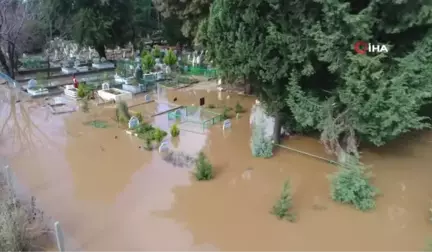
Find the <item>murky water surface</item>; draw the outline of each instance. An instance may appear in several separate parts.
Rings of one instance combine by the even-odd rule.
[[[432,237],[432,224],[428,223],[432,186],[430,180],[432,173],[432,133],[423,133],[409,136],[384,148],[372,148],[364,151],[364,161],[372,165],[376,183],[383,195],[379,198],[377,209],[370,213],[361,213],[349,207],[333,203],[329,198],[329,185],[326,175],[337,169],[329,164],[285,150],[277,150],[274,158],[266,160],[251,157],[249,146],[250,133],[248,113],[244,114],[238,119],[233,119],[232,131],[223,132],[219,124],[200,134],[182,131],[179,139],[172,142],[176,149],[193,154],[202,149],[207,153],[216,170],[216,178],[209,182],[195,182],[190,173],[192,169],[175,167],[163,161],[158,153],[142,150],[143,141],[126,134],[112,119],[115,109],[93,108],[90,114],[51,115],[47,109],[39,106],[42,101],[22,103],[12,102],[12,114],[8,101],[1,104],[1,125],[7,122],[0,137],[0,153],[7,157],[16,175],[19,186],[37,197],[38,203],[45,212],[61,223],[66,236],[67,250],[301,250],[422,250],[427,237]],[[197,105],[203,96],[206,104],[234,106],[238,101],[249,110],[255,98],[229,96],[206,91],[185,90],[167,93],[167,101],[183,105]],[[294,210],[298,216],[298,222],[292,223],[278,220],[268,212],[279,195],[283,182],[289,178],[292,183],[294,195]],[[315,138],[296,137],[284,142],[291,147],[325,156],[323,148]],[[110,128],[98,129],[84,123],[95,119],[110,121]],[[168,129],[167,114],[150,120],[158,126]],[[144,113],[158,110],[154,104],[139,107]]]

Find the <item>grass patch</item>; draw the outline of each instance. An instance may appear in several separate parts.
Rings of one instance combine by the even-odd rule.
[[[87,122],[86,125],[95,127],[96,128],[107,128],[109,126],[107,122],[106,121],[96,120],[92,120],[94,121]]]

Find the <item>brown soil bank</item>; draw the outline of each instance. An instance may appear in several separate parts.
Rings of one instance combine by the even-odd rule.
[[[8,156],[21,184],[35,195],[45,212],[61,222],[67,239],[67,249],[98,250],[329,250],[422,250],[427,237],[432,237],[432,224],[428,222],[428,212],[432,190],[432,176],[431,133],[421,133],[421,137],[411,136],[380,149],[370,149],[364,153],[364,162],[372,165],[376,184],[382,191],[375,211],[363,213],[352,208],[334,203],[329,198],[329,183],[325,175],[336,170],[334,166],[285,150],[277,149],[275,157],[265,160],[251,157],[249,146],[250,131],[248,113],[233,121],[232,131],[223,133],[220,125],[213,126],[207,135],[181,132],[178,149],[196,153],[202,146],[217,170],[215,179],[208,182],[195,182],[190,175],[191,169],[174,167],[161,159],[158,153],[147,152],[140,148],[142,141],[127,135],[113,123],[107,129],[97,129],[82,123],[94,118],[109,120],[112,111],[90,115],[76,114],[47,117],[42,109],[33,109],[30,114],[33,124],[23,123],[20,129],[12,123],[1,137],[0,153]],[[238,101],[249,109],[254,99],[223,94],[220,98],[213,92],[183,90],[168,94],[169,101],[177,96],[177,102],[182,105],[199,104],[199,97],[206,97],[206,103],[233,105]],[[268,212],[280,194],[283,181],[291,178],[294,195],[294,210],[298,216],[296,224],[278,220]],[[285,142],[285,144],[323,156],[323,148],[316,139],[301,137]]]

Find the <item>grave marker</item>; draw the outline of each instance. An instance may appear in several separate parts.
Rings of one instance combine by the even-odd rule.
[[[150,102],[152,99],[150,95],[148,93],[146,96],[145,94],[144,100],[145,98],[145,102]]]
[[[137,127],[138,125],[139,127],[139,123],[140,123],[138,118],[134,116],[132,116],[129,121],[128,125],[129,129],[133,129]]]
[[[223,130],[231,128],[232,124],[231,125],[231,120],[228,119],[224,121],[223,124]]]
[[[65,251],[64,244],[64,236],[62,230],[60,226],[60,224],[58,221],[54,223],[56,239],[58,250],[61,252]]]
[[[168,148],[168,143],[165,141],[161,143],[159,147],[159,153],[163,152],[168,151],[169,147]]]
[[[37,81],[34,79],[32,79],[28,81],[28,85],[27,88],[33,88],[37,86]]]
[[[106,90],[110,89],[110,87],[109,83],[106,82],[102,84],[102,90]]]

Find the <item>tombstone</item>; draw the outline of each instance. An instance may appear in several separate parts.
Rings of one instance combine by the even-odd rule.
[[[57,243],[58,251],[62,252],[65,251],[64,242],[64,237],[63,232],[58,221],[57,220],[54,224],[55,230],[56,241]]]
[[[138,127],[140,123],[138,118],[134,116],[132,116],[129,121],[128,125],[129,129],[133,129],[137,127],[137,125]]]
[[[110,89],[110,87],[109,83],[105,82],[106,83],[102,83],[102,90],[106,90]]]
[[[231,125],[231,120],[228,119],[224,121],[223,124],[223,130],[225,130],[231,128],[232,124]]]
[[[159,147],[159,153],[164,152],[169,150],[168,143],[165,141],[161,143]]]
[[[27,88],[30,89],[28,88],[33,88],[37,86],[37,81],[34,79],[32,79],[28,81],[28,85]]]
[[[145,102],[150,102],[152,100],[151,95],[147,94],[146,96],[145,94],[144,100],[145,98]]]
[[[200,99],[200,106],[204,106],[205,104],[205,98],[203,97],[201,98]]]

